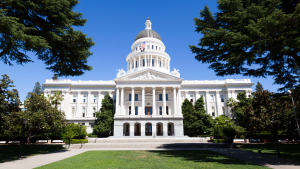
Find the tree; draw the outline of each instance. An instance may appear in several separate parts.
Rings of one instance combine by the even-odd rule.
[[[299,1],[277,0],[260,1],[254,0],[217,0],[219,10],[214,16],[206,5],[200,13],[200,18],[194,18],[196,28],[196,32],[203,34],[203,36],[198,43],[199,47],[192,45],[190,47],[191,51],[196,54],[195,59],[203,63],[210,63],[209,68],[213,69],[218,76],[241,74],[245,76],[263,77],[274,76],[275,84],[283,85],[279,90],[289,89],[297,84],[299,77],[298,72],[300,65],[300,53],[299,42],[300,30],[298,29],[300,25],[300,8]]]
[[[106,94],[104,97],[103,101],[102,99],[102,104],[100,110],[100,112],[96,112],[96,116],[95,125],[93,129],[93,133],[96,133],[103,136],[109,136],[109,133],[113,131],[113,127],[114,119],[113,121],[114,115],[114,107],[112,98],[108,95],[110,94]]]
[[[18,91],[15,89],[12,88],[14,87],[13,82],[8,75],[4,74],[0,80],[0,127],[0,135],[4,133],[4,131],[8,125],[9,124],[5,124],[4,116],[8,116],[11,112],[19,112],[20,110],[19,106],[20,106],[21,103],[19,99]]]
[[[51,103],[51,104],[55,105],[56,110],[57,109],[57,105],[60,104],[61,104],[61,103],[64,99],[63,100],[62,93],[59,91],[58,91],[53,94],[55,95],[49,95],[48,97]]]
[[[86,130],[86,126],[82,125],[80,131],[80,125],[78,124],[71,123],[69,124],[65,127],[63,132],[62,133],[62,138],[65,143],[69,143],[70,144],[71,139],[75,137],[79,137],[79,132],[80,134],[80,138],[82,138],[86,137],[87,133]]]
[[[25,134],[29,143],[33,135],[43,136],[48,138],[51,136],[60,136],[64,128],[67,124],[64,113],[52,107],[49,101],[42,95],[37,94],[33,93],[29,93],[29,95],[25,101],[24,104],[27,110],[26,111],[12,112],[8,115],[5,116],[5,120],[7,123],[8,128],[5,132],[5,135],[9,136],[13,136],[20,135],[23,124],[23,120],[27,118],[27,123],[24,127]]]
[[[40,94],[40,95],[44,94],[44,87],[39,84],[41,83],[37,82],[36,82],[33,90],[32,93]]]
[[[251,105],[252,101],[253,100],[251,95],[247,96],[249,97],[247,99],[246,92],[240,92],[242,93],[238,93],[237,97],[238,103],[237,101],[237,105],[235,109],[235,113],[238,124],[239,125],[243,127],[245,127],[245,119],[246,121],[244,114],[244,110],[247,106]]]
[[[228,99],[226,105],[231,108],[232,114],[233,115],[231,115],[234,120],[235,114],[235,109],[234,111],[235,108],[238,104],[235,99],[231,97],[231,98]]]
[[[184,125],[184,133],[185,133],[190,136],[195,136],[201,134],[203,134],[205,132],[210,132],[213,125],[213,121],[212,116],[211,116],[208,114],[206,114],[206,110],[204,108],[204,101],[202,95],[195,103],[195,109],[193,106],[191,102],[187,99],[185,99],[182,105],[182,111],[184,119],[183,121]]]
[[[257,84],[255,88],[256,92],[262,92],[263,91],[263,87],[258,81]]]
[[[84,26],[87,20],[82,18],[83,14],[79,12],[74,12],[73,9],[79,2],[78,0],[34,1],[2,0],[0,3],[0,58],[5,64],[13,65],[13,62],[23,65],[29,62],[33,62],[26,52],[34,52],[40,60],[44,61],[47,66],[46,69],[58,74],[58,76],[75,76],[82,75],[84,71],[88,71],[92,69],[92,67],[87,65],[87,58],[92,54],[89,50],[95,43],[87,35],[80,31],[74,30],[73,26]]]

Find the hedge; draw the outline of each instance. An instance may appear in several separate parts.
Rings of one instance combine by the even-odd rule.
[[[79,139],[71,139],[70,143],[73,144],[78,144],[79,143]],[[88,139],[80,139],[80,142],[83,143],[88,143]]]
[[[219,142],[218,141],[218,139],[212,139],[214,143],[218,143],[217,142],[220,143],[225,143],[225,139],[219,139]]]

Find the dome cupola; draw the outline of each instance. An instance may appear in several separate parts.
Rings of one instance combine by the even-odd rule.
[[[148,18],[145,23],[145,29],[138,34],[135,39],[135,41],[142,38],[154,38],[158,39],[162,41],[162,40],[159,34],[155,31],[151,29],[151,26],[152,24],[148,16]]]

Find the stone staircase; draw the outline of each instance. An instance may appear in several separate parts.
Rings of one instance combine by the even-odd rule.
[[[89,142],[84,144],[74,144],[70,145],[69,149],[125,149],[133,149],[137,148],[154,149],[160,149],[158,148],[166,149],[189,148],[226,148],[228,147],[224,144],[217,144],[209,142],[208,141],[207,143],[208,139],[198,137],[198,138],[159,138],[154,139],[152,138],[88,138]]]

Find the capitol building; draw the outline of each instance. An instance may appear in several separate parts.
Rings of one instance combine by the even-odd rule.
[[[92,129],[95,122],[95,112],[101,108],[101,101],[107,93],[113,98],[115,107],[114,126],[113,137],[145,137],[149,136],[166,137],[183,137],[185,134],[183,130],[183,116],[181,110],[182,102],[187,99],[194,103],[199,98],[203,96],[207,113],[215,117],[221,115],[225,115],[231,117],[232,113],[231,108],[226,106],[227,99],[231,97],[236,99],[237,94],[244,91],[250,96],[253,83],[248,79],[205,80],[194,80],[190,81],[184,80],[180,75],[179,70],[170,67],[171,58],[166,52],[166,47],[158,33],[152,29],[152,24],[148,17],[145,23],[145,29],[137,35],[131,47],[131,51],[126,58],[127,70],[119,69],[115,79],[108,81],[73,81],[65,79],[63,80],[48,80],[43,84],[45,95],[53,94],[57,91],[61,91],[64,99],[58,108],[65,112],[68,122],[86,125],[88,133],[92,133]]]

